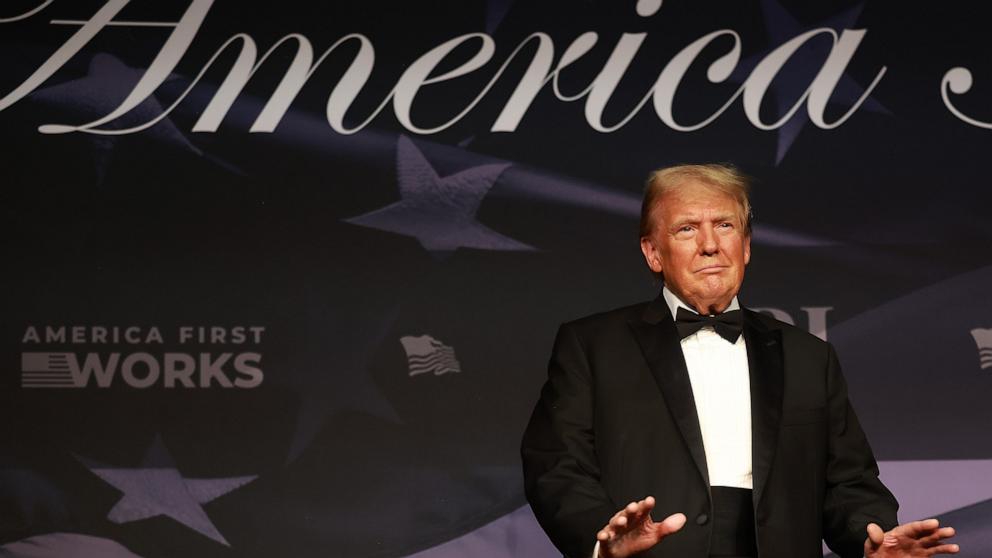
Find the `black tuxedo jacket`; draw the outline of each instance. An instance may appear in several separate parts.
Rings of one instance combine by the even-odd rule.
[[[704,449],[690,382],[676,327],[663,296],[653,301],[592,316],[562,325],[558,333],[549,366],[549,375],[524,436],[522,450],[526,494],[536,516],[558,549],[569,558],[590,558],[597,533],[622,506],[651,494],[658,501],[652,516],[658,520],[678,511],[689,519],[681,531],[664,539],[643,556],[678,558],[707,558],[713,515]],[[861,557],[868,522],[876,522],[885,530],[895,527],[897,502],[879,480],[876,462],[851,406],[836,356],[831,345],[801,330],[755,312],[743,310],[744,329],[751,390],[753,495],[758,549],[761,558],[817,558],[822,556],[821,539],[842,557]]]

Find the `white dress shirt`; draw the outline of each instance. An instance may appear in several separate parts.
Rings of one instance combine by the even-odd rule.
[[[707,469],[711,486],[722,486],[752,489],[752,447],[749,370],[743,334],[732,344],[707,326],[681,340],[681,346],[687,367],[704,445]],[[680,306],[698,314],[665,286],[663,296],[674,320]],[[726,311],[736,310],[741,307],[735,296]],[[599,558],[599,541],[594,548],[593,558]]]
[[[742,334],[732,345],[710,327],[706,327],[680,341],[688,372],[703,440],[710,485],[752,489],[751,417],[749,373],[745,343]],[[674,319],[679,307],[695,312],[666,287],[662,292]],[[726,311],[740,309],[736,296]]]

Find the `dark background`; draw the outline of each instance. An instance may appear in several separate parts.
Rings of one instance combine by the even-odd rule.
[[[604,123],[617,123],[634,108],[675,53],[710,31],[733,28],[742,40],[741,79],[771,49],[811,28],[868,30],[826,112],[830,122],[846,112],[884,65],[887,73],[847,123],[828,131],[810,123],[804,106],[778,130],[759,130],[745,117],[740,98],[709,126],[688,134],[665,127],[648,102],[625,126],[609,134],[592,130],[583,114],[584,99],[567,103],[543,88],[514,133],[489,132],[534,52],[522,51],[483,100],[460,121],[432,135],[416,135],[399,124],[389,104],[361,133],[338,135],[324,119],[325,104],[355,50],[341,49],[315,72],[273,134],[247,131],[292,59],[293,47],[283,46],[260,68],[215,134],[190,131],[235,59],[236,47],[225,50],[195,88],[162,122],[138,134],[40,134],[41,124],[81,124],[106,115],[124,99],[164,43],[168,28],[108,27],[32,94],[0,112],[0,209],[4,266],[0,331],[0,544],[68,532],[109,539],[142,556],[447,556],[452,539],[479,556],[554,556],[524,508],[517,444],[541,383],[554,331],[562,320],[654,297],[658,291],[637,249],[637,207],[643,181],[652,169],[679,162],[730,161],[755,178],[756,234],[742,304],[785,312],[806,328],[805,307],[827,307],[827,338],[837,346],[860,418],[894,487],[928,484],[944,496],[903,513],[939,514],[958,525],[965,557],[990,554],[992,368],[982,368],[973,328],[992,328],[989,160],[992,135],[953,116],[940,97],[941,78],[956,65],[973,71],[973,90],[951,98],[959,110],[978,120],[992,120],[992,71],[986,13],[973,2],[940,2],[917,8],[902,2],[731,2],[668,0],[653,17],[637,17],[634,2],[309,2],[298,0],[256,4],[217,0],[175,72],[148,102],[106,129],[133,127],[158,115],[177,98],[224,41],[237,32],[251,35],[262,54],[288,32],[307,36],[318,54],[343,35],[360,32],[375,45],[375,68],[348,115],[355,126],[375,110],[409,64],[426,51],[462,33],[488,32],[497,46],[492,61],[468,76],[424,88],[413,105],[413,118],[421,127],[444,123],[469,102],[522,40],[538,30],[552,37],[556,59],[579,34],[594,30],[600,40],[589,54],[561,73],[562,92],[578,93],[594,79],[623,32],[648,35],[607,106]],[[256,389],[128,387],[41,390],[21,387],[21,352],[222,352],[239,348],[177,344],[175,332],[180,325],[261,325],[264,382]],[[29,19],[0,25],[0,96],[15,89],[76,30],[52,19],[89,19],[104,3],[57,1]],[[93,469],[172,471],[177,479],[253,479],[206,502],[200,508],[224,541],[206,535],[181,518],[169,488],[152,481],[130,493],[104,481]],[[707,47],[683,81],[673,109],[680,122],[698,122],[724,103],[740,83],[708,83],[705,69],[732,45],[726,37]],[[28,326],[158,326],[164,345],[23,343]],[[801,48],[778,75],[761,107],[768,123],[796,102],[825,59],[831,40],[822,35]],[[459,373],[410,375],[400,337],[428,335],[455,350]],[[175,21],[189,4],[134,1],[117,19]],[[391,216],[392,231],[360,219],[405,197],[419,200]],[[145,518],[113,521],[110,511],[122,496],[149,508]],[[4,2],[0,19],[27,11],[33,2]],[[483,188],[477,210],[457,192]],[[442,69],[467,59],[472,49],[460,49]],[[402,174],[402,164],[437,174]],[[442,179],[464,171],[465,181]]]

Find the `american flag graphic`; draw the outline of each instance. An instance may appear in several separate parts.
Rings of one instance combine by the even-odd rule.
[[[980,363],[982,370],[992,368],[992,328],[976,328],[971,330],[971,334],[975,341],[979,351]]]
[[[453,348],[428,335],[419,336],[405,336],[400,339],[406,353],[410,377],[426,373],[432,373],[437,376],[452,372],[461,372],[460,364],[457,359]]]
[[[72,372],[72,363],[69,358],[74,356],[70,353],[25,352],[21,354],[22,364],[21,386],[27,388],[55,388],[78,387]]]

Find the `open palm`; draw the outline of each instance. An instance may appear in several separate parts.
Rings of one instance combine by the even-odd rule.
[[[681,529],[686,521],[685,515],[680,513],[673,514],[660,522],[654,522],[650,514],[655,504],[655,499],[650,496],[638,502],[632,502],[615,514],[607,525],[596,534],[600,545],[600,558],[624,558],[651,548],[665,537]]]
[[[868,536],[865,542],[865,558],[922,558],[940,554],[956,554],[959,550],[958,545],[948,543],[944,540],[955,535],[953,527],[940,527],[937,519],[928,519],[908,523],[898,526],[887,532],[883,532],[879,526],[873,523],[868,526]]]

